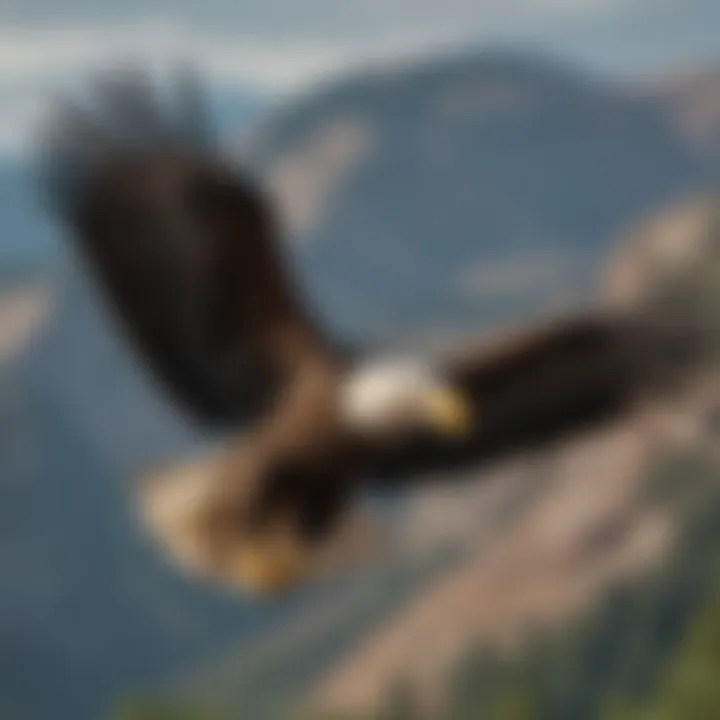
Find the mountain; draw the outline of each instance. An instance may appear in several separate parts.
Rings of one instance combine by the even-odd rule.
[[[449,58],[356,77],[310,97],[263,126],[247,155],[266,171],[298,239],[300,271],[318,306],[334,326],[353,335],[390,335],[400,326],[410,331],[424,322],[461,331],[477,328],[478,323],[507,321],[533,307],[539,314],[592,293],[594,269],[612,237],[636,217],[665,202],[717,182],[719,162],[695,138],[679,131],[675,113],[642,90],[615,87],[583,76],[564,66],[535,58],[501,55]]]
[[[3,706],[16,709],[21,717],[87,718],[100,716],[108,704],[168,672],[184,672],[189,661],[223,645],[229,633],[238,638],[270,621],[278,608],[249,607],[236,599],[186,581],[167,566],[140,532],[132,512],[132,479],[141,465],[162,453],[175,453],[198,442],[195,435],[158,400],[147,382],[108,332],[87,287],[79,282],[59,294],[63,299],[52,321],[2,374],[0,433],[1,443],[2,548],[0,563],[5,580],[0,597],[0,660]]]
[[[473,484],[469,497],[445,505],[400,500],[408,519],[402,547],[349,584],[311,589],[276,605],[256,606],[177,576],[136,529],[131,512],[131,479],[150,462],[187,453],[210,441],[170,408],[109,325],[91,284],[59,254],[46,250],[59,234],[39,216],[27,186],[9,185],[5,198],[19,198],[9,212],[2,258],[34,258],[29,247],[43,247],[41,281],[53,310],[30,338],[24,336],[0,369],[0,506],[3,517],[0,556],[0,706],[16,708],[21,717],[81,720],[97,717],[124,696],[199,684],[223,696],[228,685],[261,713],[272,682],[272,703],[301,694],[323,678],[328,667],[455,565],[437,551],[451,527],[453,553],[478,541],[477,517],[492,538],[495,524],[532,501],[538,470],[533,466],[519,479],[501,473],[499,498]],[[394,72],[363,74],[296,100],[250,134],[238,152],[271,182],[292,233],[289,247],[316,309],[336,330],[365,339],[408,340],[420,332],[434,334],[483,330],[592,298],[598,290],[593,280],[618,231],[640,215],[675,198],[708,189],[720,180],[720,160],[692,135],[681,132],[667,103],[643,88],[611,86],[536,57],[479,55],[401,66]],[[335,607],[335,624],[318,616],[317,605]],[[19,270],[12,281],[15,287],[34,287]]]

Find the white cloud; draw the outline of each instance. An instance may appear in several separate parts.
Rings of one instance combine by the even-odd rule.
[[[163,21],[146,21],[126,25],[67,28],[0,29],[0,83],[36,81],[40,78],[67,76],[124,59],[135,59],[156,64],[181,59],[190,59],[204,69],[217,81],[278,92],[288,91],[364,62],[398,56],[411,52],[446,45],[462,35],[462,31],[418,31],[396,35],[391,34],[353,40],[309,38],[288,41],[229,33],[197,31],[187,26]]]
[[[441,25],[449,18],[466,28],[480,28],[520,18],[535,9],[545,12],[584,13],[617,3],[648,2],[655,5],[659,0],[442,0],[329,0],[210,0],[122,0],[61,0],[8,0],[0,5],[0,20],[6,25],[21,22],[40,24],[93,22],[116,23],[149,15],[174,18],[198,30],[207,29],[243,28],[247,33],[270,37],[283,33],[287,36],[334,35],[346,38],[405,28],[416,23],[430,27]]]
[[[344,42],[328,39],[283,41],[208,31],[196,32],[187,26],[161,21],[146,21],[126,25],[93,27],[0,29],[0,152],[19,149],[53,88],[100,68],[124,61],[140,62],[160,69],[172,66],[173,62],[188,60],[199,67],[213,83],[280,95],[297,90],[363,63],[394,57],[444,42],[421,34],[399,38],[390,37]]]
[[[596,15],[620,7],[637,6],[650,0],[444,0],[350,0],[340,6],[336,0],[246,0],[242,3],[214,0],[201,3],[178,2],[169,7],[165,0],[150,0],[144,15],[138,14],[138,3],[96,0],[94,7],[105,12],[105,18],[83,22],[73,21],[73,2],[63,3],[65,23],[53,22],[49,14],[45,24],[14,22],[8,12],[0,6],[0,80],[11,78],[31,80],[40,75],[72,73],[122,56],[156,60],[188,55],[198,60],[220,80],[282,91],[295,88],[358,63],[445,45],[460,38],[492,38],[510,32],[525,34],[545,23]],[[37,0],[27,3],[37,17],[48,0]],[[46,9],[53,12],[58,7],[54,0]],[[215,19],[216,15],[227,20],[220,26]]]
[[[174,4],[173,20],[138,16],[138,2],[128,0],[128,4],[98,0],[96,5],[105,12],[105,20],[72,24],[69,4],[64,25],[17,23],[0,7],[0,152],[20,148],[51,89],[95,69],[123,60],[134,60],[161,68],[179,60],[189,60],[201,68],[213,83],[279,95],[292,93],[366,65],[452,49],[459,41],[483,39],[539,42],[542,47],[555,37],[552,28],[559,25],[570,38],[587,38],[587,30],[601,19],[635,8],[650,16],[649,0],[444,0],[354,0],[340,6],[336,0],[273,0],[247,0],[241,4],[218,0],[202,3],[204,21],[192,22],[188,19],[201,5],[195,2]],[[224,9],[233,17],[224,28],[209,19],[214,10]],[[583,49],[569,48],[575,55],[593,58],[592,44],[579,39]],[[169,13],[161,0],[152,0],[149,12]],[[47,0],[26,4],[39,12]],[[117,22],[124,15],[135,19]],[[564,47],[550,41],[549,47]],[[109,10],[117,10],[114,21]]]
[[[637,4],[637,2],[632,0],[527,0],[527,5],[531,8],[536,8],[548,11],[559,11],[564,13],[585,15],[586,14],[602,13],[608,10]]]
[[[66,28],[0,29],[0,154],[23,152],[54,90],[97,69],[111,67],[114,63],[132,61],[161,70],[181,61],[191,61],[215,85],[240,88],[280,96],[347,72],[354,67],[448,47],[458,40],[459,32],[407,33],[401,37],[390,35],[346,41],[328,39],[283,41],[208,31],[196,32],[187,26],[161,21],[145,21],[128,25]]]

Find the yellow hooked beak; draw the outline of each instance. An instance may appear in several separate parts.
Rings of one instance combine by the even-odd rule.
[[[473,409],[469,401],[460,393],[450,388],[443,388],[432,392],[428,397],[426,406],[428,419],[432,427],[443,436],[454,437],[464,437],[470,434],[475,426],[475,419]]]
[[[229,569],[231,579],[244,590],[254,595],[267,597],[277,595],[298,585],[311,571],[311,553],[297,541],[285,535],[275,537],[271,536],[263,536],[244,538],[233,552]]]

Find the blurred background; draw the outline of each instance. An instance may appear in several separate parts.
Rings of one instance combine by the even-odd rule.
[[[720,717],[720,411],[719,378],[702,376],[672,413],[654,408],[541,457],[521,458],[476,473],[459,484],[405,494],[392,507],[392,549],[361,568],[276,602],[259,604],[186,579],[166,564],[134,524],[129,481],[150,462],[189,455],[203,439],[165,403],[107,320],[91,286],[38,202],[33,185],[33,129],[56,92],[75,87],[88,73],[127,57],[156,68],[180,60],[197,64],[209,83],[210,101],[227,149],[266,180],[281,207],[291,252],[318,313],[338,334],[367,341],[438,342],[591,304],[634,302],[663,278],[676,274],[720,303],[720,72],[720,5],[714,0],[357,0],[178,0],[4,0],[0,10],[0,717],[33,720],[255,718],[627,719]]]

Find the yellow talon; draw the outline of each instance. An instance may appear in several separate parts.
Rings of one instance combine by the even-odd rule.
[[[246,539],[242,542],[233,556],[232,573],[243,588],[251,593],[265,596],[277,594],[298,584],[307,573],[309,565],[309,558],[306,552],[295,543],[286,539],[266,537]]]

